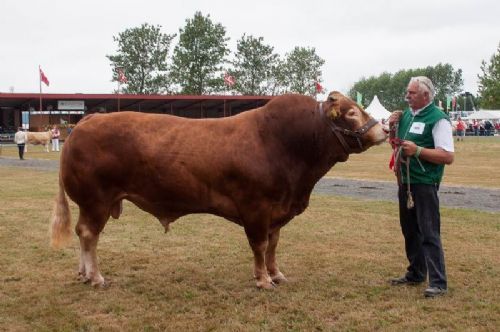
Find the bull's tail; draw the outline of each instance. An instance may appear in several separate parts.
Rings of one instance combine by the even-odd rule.
[[[71,230],[71,216],[68,201],[66,197],[65,191],[61,176],[59,176],[59,191],[56,197],[53,212],[52,214],[50,231],[51,233],[51,246],[54,248],[61,248],[68,244],[71,240],[72,233]]]

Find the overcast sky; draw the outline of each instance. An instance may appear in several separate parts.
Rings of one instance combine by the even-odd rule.
[[[477,78],[482,60],[489,61],[500,41],[500,0],[422,0],[418,1],[394,0],[320,0],[252,0],[248,1],[226,0],[194,0],[174,1],[132,0],[43,1],[37,0],[0,0],[0,92],[39,92],[38,65],[42,67],[50,82],[50,87],[43,86],[43,93],[111,93],[117,86],[111,81],[112,71],[106,55],[115,53],[118,47],[112,38],[128,28],[137,27],[144,23],[162,26],[162,33],[175,34],[197,10],[210,15],[213,22],[223,24],[230,39],[229,46],[234,52],[237,40],[244,34],[263,37],[266,44],[274,46],[277,53],[284,55],[296,46],[315,47],[318,55],[326,61],[323,67],[323,84],[326,89],[346,92],[360,78],[389,72],[435,65],[439,63],[450,63],[454,68],[463,70],[464,89],[477,94]]]

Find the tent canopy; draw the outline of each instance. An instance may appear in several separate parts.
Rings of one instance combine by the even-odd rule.
[[[473,119],[482,120],[486,119],[491,120],[496,120],[500,119],[500,111],[486,110],[480,110],[478,111],[473,113],[468,116],[467,119]]]
[[[376,94],[370,104],[365,110],[368,113],[374,118],[379,121],[383,120],[387,120],[390,116],[391,114],[380,102]]]

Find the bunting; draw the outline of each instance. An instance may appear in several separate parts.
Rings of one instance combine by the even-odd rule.
[[[323,86],[317,81],[316,80],[315,85],[316,93],[322,93],[324,90]]]
[[[224,75],[224,82],[227,86],[232,87],[235,83],[235,78],[228,73],[226,72]]]
[[[360,106],[362,106],[362,101],[363,97],[361,93],[360,92],[356,92],[356,96],[357,104]]]
[[[124,73],[123,68],[117,68],[118,76],[118,81],[121,83],[127,83],[128,81],[128,80]]]

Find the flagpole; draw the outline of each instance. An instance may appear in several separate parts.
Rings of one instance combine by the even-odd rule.
[[[118,95],[117,106],[117,111],[120,112],[120,87],[121,83],[122,82],[118,81],[118,92],[117,90]]]
[[[39,111],[42,112],[42,90],[40,73],[41,67],[39,64],[39,92],[40,90],[39,99]]]

